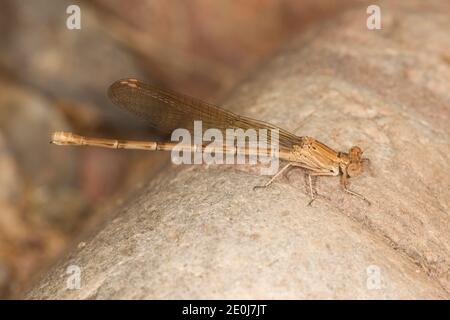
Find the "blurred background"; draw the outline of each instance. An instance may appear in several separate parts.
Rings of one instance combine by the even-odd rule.
[[[0,0],[0,280],[0,298],[16,297],[36,275],[72,246],[77,245],[81,236],[107,219],[111,208],[126,200],[132,192],[148,181],[169,162],[168,157],[155,153],[62,147],[48,144],[53,130],[69,130],[80,134],[128,139],[151,137],[151,132],[140,122],[112,105],[105,94],[108,86],[119,78],[133,77],[218,104],[244,79],[291,38],[297,36],[311,24],[328,19],[350,6],[362,5],[364,1],[348,0],[248,0],[243,1],[175,0],[103,0],[81,1],[47,0]],[[81,8],[81,30],[68,30],[66,8],[74,3]]]

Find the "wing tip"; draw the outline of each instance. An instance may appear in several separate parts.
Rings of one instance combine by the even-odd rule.
[[[117,91],[119,89],[127,87],[130,88],[135,89],[139,87],[140,81],[140,80],[133,78],[125,78],[118,80],[111,84],[108,89],[107,92],[108,97],[114,102],[116,102],[120,101],[120,96],[118,96]]]

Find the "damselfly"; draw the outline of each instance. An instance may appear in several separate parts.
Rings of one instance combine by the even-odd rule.
[[[363,162],[369,160],[362,157],[362,149],[356,146],[351,147],[348,152],[338,152],[311,137],[295,135],[274,125],[247,117],[241,116],[213,105],[188,96],[171,91],[161,89],[134,79],[126,79],[117,81],[111,85],[108,91],[109,97],[115,104],[145,120],[151,127],[161,134],[168,135],[177,128],[184,128],[192,132],[194,131],[194,121],[201,121],[204,129],[214,128],[224,132],[229,128],[279,130],[279,159],[288,162],[268,182],[254,188],[264,188],[269,186],[273,181],[290,167],[300,167],[306,170],[309,179],[310,205],[315,198],[311,176],[340,176],[340,181],[344,191],[371,204],[364,196],[349,189],[348,184],[348,178],[360,175],[363,170]],[[53,133],[51,142],[58,145],[92,146],[119,149],[137,149],[153,151],[171,151],[177,146],[178,142],[156,141],[137,141],[86,137],[67,132],[60,131]],[[254,148],[247,147],[243,151],[247,156],[262,151]],[[226,146],[221,152],[237,154],[238,148]],[[199,146],[186,146],[186,151],[193,151]],[[207,148],[203,144],[200,148]],[[262,152],[267,153],[268,149]]]

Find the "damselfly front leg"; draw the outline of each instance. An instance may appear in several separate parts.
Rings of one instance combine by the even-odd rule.
[[[368,203],[369,207],[371,204],[371,202],[361,194],[358,193],[349,189],[348,188],[348,181],[347,174],[345,171],[341,176],[340,182],[345,192],[357,197],[362,200]]]
[[[344,190],[344,191],[365,201],[370,205],[371,205],[370,201],[368,200],[362,195],[356,192],[349,189],[348,188],[348,183],[347,172],[346,174],[345,172],[341,174],[341,184]],[[312,183],[311,178],[311,176],[333,176],[337,175],[333,172],[318,172],[310,171],[307,173],[308,175],[310,187],[311,201],[307,204],[309,205],[313,204],[312,203],[316,198],[313,193]]]

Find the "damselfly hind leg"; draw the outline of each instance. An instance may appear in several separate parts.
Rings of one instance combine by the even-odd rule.
[[[262,185],[258,185],[253,187],[253,191],[254,190],[261,188],[265,188],[269,186],[273,181],[285,171],[293,164],[291,163],[289,163],[285,166],[274,175],[266,184]]]

